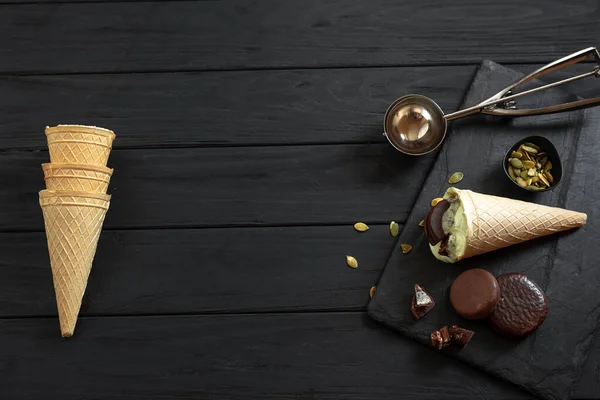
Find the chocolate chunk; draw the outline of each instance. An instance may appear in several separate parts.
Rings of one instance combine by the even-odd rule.
[[[450,346],[451,342],[451,334],[447,326],[443,326],[439,331],[440,331],[442,338],[444,347],[446,347]]]
[[[507,337],[520,337],[528,334],[534,331],[542,324],[546,317],[548,312],[548,302],[541,288],[524,274],[516,273],[511,273],[500,276],[497,280],[500,288],[501,297],[491,316],[488,318],[488,322],[495,331]]]
[[[463,317],[470,320],[482,319],[488,317],[493,311],[500,298],[500,291],[498,283],[495,277],[486,270],[477,268],[470,269],[460,274],[453,283],[450,289],[450,301],[456,312]]]
[[[420,319],[435,306],[435,302],[431,296],[421,287],[417,284],[415,284],[414,287],[415,294],[413,295],[411,305],[411,311],[413,315],[416,319]]]
[[[444,349],[450,346],[451,342],[451,335],[446,325],[439,330],[434,332],[430,336],[432,345],[437,349],[440,350]]]
[[[448,252],[448,236],[441,241],[438,253],[439,254],[446,257],[449,255]]]
[[[443,346],[443,339],[440,331],[436,331],[430,334],[432,346],[441,351],[444,347]]]
[[[432,304],[433,300],[429,294],[421,287],[417,284],[414,285],[414,286],[416,301],[416,306],[419,307],[426,307]]]
[[[453,325],[450,329],[450,333],[453,341],[459,345],[464,346],[468,344],[473,336],[475,332]]]
[[[435,206],[431,208],[426,217],[424,221],[424,226],[426,235],[430,244],[435,245],[441,241],[447,236],[444,231],[442,222],[444,213],[447,211],[450,206],[450,202],[446,200],[440,200]]]

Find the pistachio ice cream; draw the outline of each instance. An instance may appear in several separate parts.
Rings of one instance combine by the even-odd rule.
[[[425,219],[425,230],[431,251],[436,258],[447,263],[453,263],[463,259],[557,232],[579,227],[586,223],[587,215],[579,212],[506,198],[478,193],[467,190],[462,190],[450,187],[443,196],[443,200],[431,208]]]

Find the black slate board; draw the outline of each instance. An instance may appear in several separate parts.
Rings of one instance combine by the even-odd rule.
[[[409,255],[403,255],[398,244],[387,264],[368,309],[370,317],[428,346],[430,333],[444,325],[456,324],[477,331],[472,341],[465,349],[453,347],[444,352],[458,359],[515,384],[544,399],[569,399],[594,336],[600,312],[600,270],[597,266],[597,250],[600,246],[598,205],[595,201],[600,195],[600,108],[552,115],[509,119],[487,116],[477,116],[454,122],[398,242],[411,244],[415,247]],[[451,265],[437,261],[430,252],[422,229],[418,225],[429,208],[429,201],[445,192],[449,175],[457,171],[463,171],[466,178],[455,187],[582,211],[588,213],[588,222],[583,228],[539,239],[482,255]],[[497,275],[513,271],[526,273],[544,289],[550,302],[550,313],[543,325],[533,334],[521,340],[508,340],[494,334],[484,322],[472,322],[461,319],[453,310],[448,299],[449,285],[462,271],[474,267],[484,268]],[[503,155],[510,146],[520,139],[533,134],[545,136],[554,143],[562,156],[564,172],[562,183],[553,191],[542,193],[523,193],[505,177],[501,166]],[[487,60],[482,64],[464,101],[464,105],[474,104],[492,95],[523,75]],[[436,307],[423,319],[415,322],[409,308],[414,282],[423,285],[437,301]],[[519,102],[521,106],[547,105],[576,99],[574,95],[557,88]]]

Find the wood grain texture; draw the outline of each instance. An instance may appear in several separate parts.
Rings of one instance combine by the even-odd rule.
[[[444,110],[451,111],[457,109],[475,71],[475,66],[423,67],[363,69],[183,73],[0,77],[0,109],[7,111],[0,123],[0,148],[47,148],[43,128],[65,122],[108,127],[117,133],[115,148],[133,147],[214,146],[272,144],[385,142],[381,134],[385,110],[397,97],[409,93],[422,93],[435,99]]]
[[[43,127],[63,123],[75,123],[105,126],[117,131],[118,139],[114,144],[115,148],[276,144],[386,142],[380,134],[384,111],[396,97],[409,93],[419,93],[431,97],[447,112],[457,110],[477,66],[418,67],[367,69],[182,73],[0,77],[0,108],[8,111],[0,123],[0,149],[46,149]],[[597,95],[600,89],[593,79],[589,78],[564,87],[587,98]],[[573,66],[544,78],[548,82],[588,71],[592,64]],[[514,69],[527,74],[542,65],[509,65]]]
[[[391,236],[387,225],[372,226],[367,233],[358,233],[349,225],[336,227],[246,228],[236,229],[104,231],[101,236],[82,308],[82,315],[124,315],[188,313],[293,311],[309,310],[365,310],[369,297],[369,289],[376,282],[396,240]],[[0,317],[15,316],[56,316],[57,312],[45,237],[45,233],[29,233],[9,234],[0,234]],[[345,254],[352,254],[359,262],[359,268],[353,270],[346,265]]]
[[[213,2],[92,3],[3,6],[0,16],[0,71],[17,73],[136,71],[167,71],[246,68],[401,65],[455,63],[478,63],[483,59],[492,59],[498,62],[547,62],[593,44],[600,34],[597,3],[593,0],[572,1],[567,8],[563,0],[505,1],[494,3],[484,0],[468,0],[416,2],[389,0],[309,0],[297,3],[281,0],[233,0]]]
[[[44,3],[53,4],[78,3],[107,3],[130,2],[142,2],[153,1],[157,2],[162,1],[173,1],[171,0],[0,0],[0,5],[25,5],[46,4]],[[194,1],[198,2],[205,1],[221,1],[219,0],[183,0],[186,1]]]
[[[111,204],[104,224],[104,228],[181,227],[280,224],[330,224],[353,223],[360,219],[369,222],[404,221],[434,158],[430,155],[416,158],[402,155],[386,143],[370,145],[310,146],[146,150],[113,150],[108,163],[114,170],[108,192],[112,195]],[[45,187],[40,164],[49,160],[48,152],[4,152],[0,157],[0,230],[43,230],[43,220],[37,193]]]
[[[7,399],[42,399],[49,393],[61,399],[101,398],[136,399],[381,399],[415,398],[426,399],[531,399],[527,394],[509,385],[381,328],[361,313],[307,314],[188,317],[80,318],[75,336],[67,340],[60,338],[57,320],[53,318],[29,320],[1,320],[0,371],[3,377],[0,392]]]

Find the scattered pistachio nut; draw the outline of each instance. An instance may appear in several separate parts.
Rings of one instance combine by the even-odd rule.
[[[525,144],[524,142],[524,146],[526,146],[534,149],[539,152],[541,150],[540,147],[530,142],[526,142]]]
[[[548,180],[545,175],[546,174],[539,174],[538,176],[541,181],[548,187],[550,187],[550,184]]]
[[[423,227],[425,222],[424,220],[421,220],[418,225],[421,227]]]
[[[510,164],[515,168],[523,168],[523,162],[519,159],[515,158],[511,158],[510,160]]]
[[[346,256],[346,262],[349,267],[355,269],[358,267],[358,262],[354,257],[347,255]]]
[[[522,145],[521,148],[523,150],[531,155],[539,153],[538,152],[538,150],[532,147],[526,145]]]
[[[369,228],[367,224],[360,222],[358,222],[354,224],[354,229],[359,232],[364,232],[368,230],[369,230]]]
[[[403,254],[407,254],[411,251],[413,247],[409,244],[401,244],[402,252]]]
[[[517,177],[516,181],[519,185],[523,187],[527,187],[527,183],[526,182],[523,178],[519,177]]]
[[[399,233],[399,225],[395,221],[391,221],[389,226],[390,232],[390,233],[393,237],[397,237]]]
[[[434,198],[431,202],[430,204],[432,207],[436,206],[439,202],[443,200],[443,198],[439,197],[438,198]]]
[[[548,187],[553,183],[553,178],[549,170],[552,170],[552,164],[547,155],[538,145],[528,142],[521,145],[518,149],[511,151],[510,156],[507,160],[507,172],[511,179],[521,186],[529,190],[536,191],[543,190]]]
[[[376,289],[376,286],[372,286],[369,293],[370,297],[371,298],[372,298]]]
[[[461,172],[456,172],[452,174],[448,180],[448,183],[451,184],[455,184],[463,180],[464,174]]]

